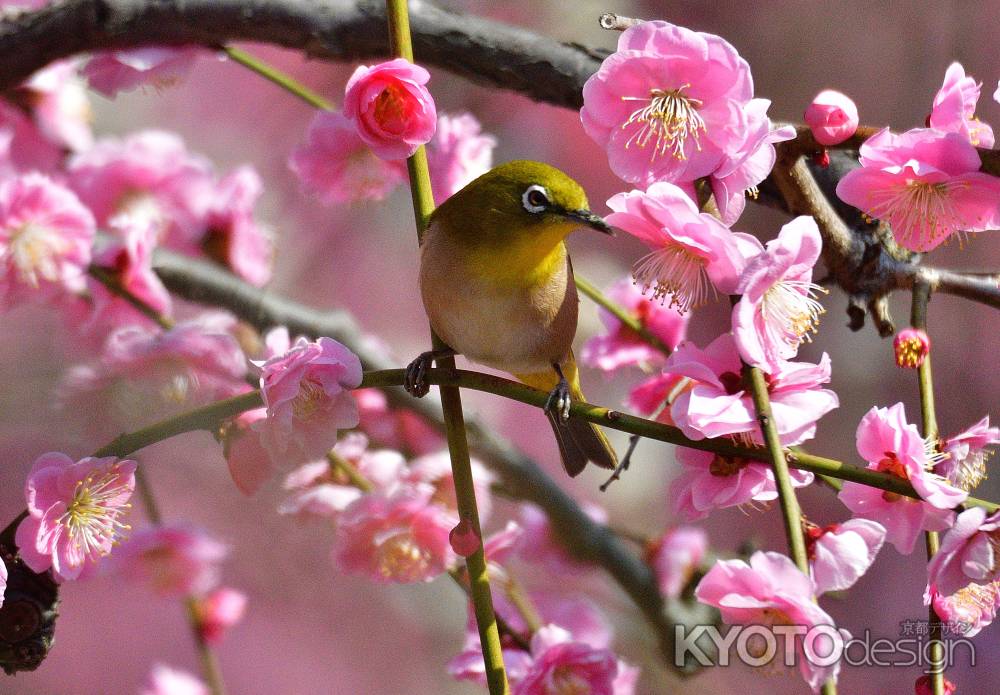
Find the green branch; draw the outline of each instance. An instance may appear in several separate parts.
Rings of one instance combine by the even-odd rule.
[[[334,104],[330,102],[293,78],[263,61],[250,54],[232,46],[224,46],[219,49],[235,62],[251,70],[314,107],[321,110],[334,110]]]

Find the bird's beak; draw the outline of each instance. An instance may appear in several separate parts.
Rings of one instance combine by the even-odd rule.
[[[565,213],[568,218],[578,221],[591,228],[610,236],[615,236],[614,228],[609,225],[603,218],[595,214],[588,209],[568,211]]]

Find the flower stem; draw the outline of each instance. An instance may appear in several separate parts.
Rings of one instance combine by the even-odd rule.
[[[460,393],[458,387],[440,387],[443,416],[451,461],[459,516],[461,521],[471,524],[480,545],[466,560],[470,592],[481,641],[488,689],[491,695],[505,695],[510,692],[503,661],[497,621],[493,607],[473,479]],[[407,162],[418,241],[421,241],[434,206],[425,148],[421,145]],[[391,53],[412,62],[414,58],[410,34],[407,0],[387,0],[387,14]],[[437,361],[438,365],[446,370],[455,368],[454,358],[450,357]],[[433,350],[441,349],[445,345],[432,332]]]
[[[318,109],[325,110],[334,110],[334,105],[293,78],[252,55],[233,46],[223,46],[219,49],[235,62],[253,71]]]
[[[578,274],[574,274],[576,285],[580,292],[611,313],[624,325],[636,333],[646,342],[667,356],[673,351],[658,337],[650,332],[636,317],[619,305],[611,300],[587,280]]]
[[[938,440],[938,427],[936,419],[931,361],[931,355],[929,351],[918,369],[918,376],[923,436],[930,441]],[[942,639],[942,625],[932,603],[929,607],[929,653],[930,667],[929,672],[932,695],[944,695],[944,645]],[[912,290],[911,327],[926,331],[927,327],[927,310],[931,292],[930,283],[922,276],[918,275]],[[926,552],[929,561],[939,550],[939,534],[935,531],[926,531],[925,536]]]
[[[175,324],[172,319],[162,314],[156,309],[126,289],[112,273],[109,269],[94,265],[88,267],[88,274],[99,282],[113,294],[123,299],[131,305],[138,311],[165,330],[170,330]]]

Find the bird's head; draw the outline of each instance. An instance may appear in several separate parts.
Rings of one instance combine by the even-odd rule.
[[[519,160],[503,164],[480,176],[448,199],[435,211],[431,219],[461,237],[465,244],[498,247],[516,245],[545,246],[558,244],[571,232],[581,228],[588,228],[613,235],[612,228],[599,216],[590,211],[586,195],[579,184],[559,169],[540,162]]]

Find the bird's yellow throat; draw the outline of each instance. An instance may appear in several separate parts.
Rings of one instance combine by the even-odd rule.
[[[551,224],[542,226],[531,234],[522,234],[507,240],[502,251],[490,245],[481,245],[468,249],[469,270],[475,277],[503,285],[514,285],[522,287],[546,283],[566,262],[567,249],[563,241],[567,234],[576,227],[572,224]]]

